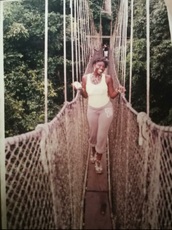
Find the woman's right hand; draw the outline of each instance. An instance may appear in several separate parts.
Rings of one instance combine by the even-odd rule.
[[[75,87],[73,88],[77,90],[82,89],[82,86],[80,82],[76,81],[72,83],[72,86]]]

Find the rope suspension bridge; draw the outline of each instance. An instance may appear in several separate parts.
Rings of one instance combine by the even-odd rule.
[[[149,83],[147,93],[147,112],[136,112],[131,105],[131,87],[129,91],[129,103],[123,94],[112,101],[114,109],[114,118],[109,133],[107,144],[107,153],[102,157],[105,170],[102,175],[96,175],[89,161],[90,149],[88,141],[88,127],[86,115],[87,100],[82,98],[79,91],[74,95],[71,102],[67,102],[67,94],[65,89],[65,101],[62,109],[51,121],[40,124],[33,131],[12,137],[5,138],[4,147],[5,153],[1,158],[1,216],[2,228],[15,229],[144,229],[172,229],[172,127],[158,125],[151,121],[149,114]],[[72,81],[76,80],[80,81],[82,73],[88,73],[92,71],[92,60],[97,56],[102,55],[102,31],[97,32],[87,0],[71,1],[71,26],[72,58],[73,62],[78,60],[76,67],[73,71]],[[120,6],[118,16],[114,28],[109,37],[110,44],[109,57],[109,65],[106,72],[113,76],[115,87],[119,85],[118,75],[125,85],[127,33],[128,1],[122,0]],[[105,10],[106,15],[111,15],[110,1],[105,1]],[[64,87],[66,90],[66,71],[64,71]],[[65,48],[65,35],[64,38],[64,53],[66,52]],[[64,54],[64,70],[66,64]],[[0,2],[2,11],[3,3]],[[46,100],[47,93],[45,93],[45,104]]]

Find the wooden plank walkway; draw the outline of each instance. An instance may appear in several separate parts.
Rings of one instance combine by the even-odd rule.
[[[84,215],[84,222],[83,229],[113,229],[113,225],[112,223],[110,205],[109,198],[109,194],[107,170],[107,158],[105,153],[102,157],[103,169],[103,174],[96,174],[94,167],[94,163],[93,165],[89,160],[88,167],[88,169],[86,187],[85,196]]]

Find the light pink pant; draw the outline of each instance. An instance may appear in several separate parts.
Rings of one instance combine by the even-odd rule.
[[[91,146],[95,146],[96,152],[100,153],[104,153],[106,150],[106,145],[108,133],[111,123],[113,119],[113,107],[111,102],[107,102],[109,103],[100,108],[94,108],[90,106],[88,106],[87,113],[87,117],[89,125],[89,138],[90,144]]]

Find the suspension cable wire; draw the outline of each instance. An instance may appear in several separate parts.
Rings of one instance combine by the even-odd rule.
[[[83,40],[83,48],[82,46],[83,54],[83,73],[84,73],[87,66],[87,64],[89,60],[88,57],[89,59],[89,53],[90,55],[89,48],[89,42],[88,38],[89,39],[87,35],[89,34],[89,11],[88,4],[86,0],[84,0],[83,3],[82,10],[81,15],[82,13],[82,27],[81,32]]]
[[[72,66],[72,82],[74,82],[74,46],[73,31],[73,0],[70,0],[70,9],[71,15],[70,13],[71,23],[71,52]],[[73,100],[75,96],[75,91],[73,87],[72,88],[73,92],[72,90]]]
[[[46,124],[48,120],[48,0],[45,0],[45,36],[44,53],[44,86],[45,102],[45,116],[44,120]]]
[[[85,67],[84,60],[84,49],[85,45],[84,36],[84,29],[83,24],[84,20],[83,22],[84,12],[84,6],[83,2],[84,4],[83,0],[81,2],[81,12],[80,10],[81,17],[80,15],[81,19],[81,32],[82,30],[81,35],[81,42],[82,46],[81,51],[81,61],[82,71],[82,75],[84,72]]]
[[[81,13],[80,11],[82,19],[81,22],[81,42],[82,46],[81,51],[82,67],[82,74],[84,73],[85,69],[84,56],[86,55],[84,54],[85,48],[85,39],[86,35],[85,37],[84,24],[84,16],[85,18],[84,12],[85,8],[84,10],[84,1],[82,1],[81,9]]]
[[[124,36],[125,40],[124,41],[124,76],[123,83],[125,88],[126,78],[126,63],[127,49],[127,35],[128,21],[128,0],[126,0],[125,3],[125,9],[124,14],[125,18],[125,22],[124,25],[125,23],[124,29],[125,27]]]
[[[77,13],[76,15],[77,11],[77,5],[76,0],[74,0],[74,34],[75,48],[75,63],[76,77],[76,81],[78,81],[78,58],[77,43],[77,27],[76,29],[77,25]]]
[[[86,57],[87,53],[86,49],[87,45],[86,43],[87,41],[86,34],[87,36],[86,21],[86,7],[85,0],[83,2],[83,12],[82,10],[83,18],[83,29],[82,27],[83,33],[83,59],[84,67],[84,71],[85,73],[86,63]]]
[[[172,43],[172,1],[170,0],[164,0],[167,8],[168,18],[170,33],[171,41]]]
[[[84,3],[84,13],[85,11],[84,23],[85,39],[85,63],[89,62],[88,61],[89,56],[90,52],[89,51],[90,37],[86,36],[89,35],[89,27],[90,29],[89,25],[90,27],[89,20],[89,11],[88,2],[85,0]],[[85,66],[86,68],[86,63]]]
[[[127,59],[126,61],[127,57],[127,36],[128,22],[128,0],[126,0],[125,3],[125,57],[124,64],[125,62],[124,75],[124,86],[125,88],[126,78],[126,70],[127,66],[126,68]]]
[[[85,1],[86,7],[87,16],[86,14],[87,17],[86,20],[87,18],[86,22],[88,26],[86,26],[87,30],[86,35],[88,45],[87,48],[87,53],[90,54],[91,52],[90,51],[91,43],[91,39],[89,35],[90,35],[90,29],[91,27],[90,20],[91,22],[90,17],[90,12],[89,5],[87,1]]]
[[[89,39],[88,51],[91,55],[92,51],[92,40],[91,36],[92,28],[91,17],[92,15],[90,11],[89,4],[87,4],[87,11],[89,16],[88,17],[88,26],[89,24],[88,31],[88,35],[89,35],[88,39]]]
[[[81,51],[82,67],[82,75],[83,75],[85,68],[85,64],[84,60],[85,54],[85,35],[86,31],[84,29],[85,16],[84,12],[85,10],[84,5],[84,1],[82,1],[81,10],[81,14],[82,18],[81,23],[81,39],[82,43],[81,41],[82,46]]]
[[[124,22],[125,24],[125,13],[124,15],[125,7],[124,0],[122,0],[120,6],[119,15],[119,19],[118,24],[119,22],[118,31],[118,62],[117,60],[118,64],[118,71],[121,82],[123,80],[124,70],[124,42],[125,30],[124,32],[125,27]]]
[[[123,54],[122,59],[122,78],[123,84],[125,87],[126,71],[126,58],[127,42],[127,32],[128,16],[128,0],[126,0],[125,2],[124,0],[123,11],[123,34],[122,38],[123,36],[123,41],[122,45],[123,51],[122,56]]]
[[[111,40],[111,47],[113,44],[114,48],[114,54],[116,65],[116,67],[115,68],[119,75],[121,81],[125,82],[126,65],[125,60],[126,62],[126,49],[127,41],[126,43],[127,33],[128,15],[128,13],[126,13],[128,6],[128,4],[126,8],[126,2],[125,0],[121,0],[119,7],[118,16],[115,25],[113,33],[114,34],[113,36],[114,38],[112,42]]]
[[[0,180],[0,190],[0,199],[1,207],[0,211],[1,223],[1,229],[7,229],[7,221],[6,200],[6,182],[5,177],[6,173],[5,160],[5,115],[4,113],[5,109],[4,102],[5,104],[4,97],[4,60],[3,55],[4,57],[4,53],[3,46],[4,48],[3,39],[3,3],[1,0],[0,5],[0,35],[1,33],[0,40],[0,106],[1,110],[0,121],[0,128],[1,126],[0,133]]]
[[[80,79],[81,79],[83,71],[83,48],[82,50],[83,44],[83,37],[82,22],[82,17],[83,19],[82,10],[82,6],[83,0],[81,0],[80,4],[79,5],[79,20],[80,34]]]
[[[82,46],[82,48],[80,44],[80,50],[81,62],[81,73],[83,74],[85,71],[86,65],[87,67],[89,52],[89,47],[88,42],[89,44],[88,36],[87,36],[89,33],[89,23],[88,25],[89,18],[89,14],[87,5],[87,1],[85,0],[83,0],[79,6],[79,19],[80,35],[80,43]]]
[[[66,73],[66,0],[63,0],[63,31],[64,41],[63,39],[64,44],[63,42],[64,48],[64,101],[67,102],[67,88]]]
[[[90,47],[92,54],[93,52],[94,47],[95,49],[95,43],[94,45],[95,41],[95,39],[91,36],[95,34],[94,31],[94,24],[92,14],[92,12],[90,12],[90,18],[89,16],[90,22],[90,39],[91,37],[90,42]]]
[[[79,29],[79,25],[78,14],[79,13],[78,10],[78,0],[76,0],[76,39],[77,37],[76,42],[77,46],[76,44],[77,59],[76,64],[77,62],[78,72],[78,82],[79,80],[79,76],[80,78],[79,73],[79,31],[78,33]]]
[[[131,105],[131,100],[132,84],[132,67],[133,51],[133,1],[135,0],[131,0],[131,18],[130,33],[130,69],[129,84],[129,102]]]
[[[87,53],[87,41],[86,34],[87,36],[87,31],[86,27],[87,29],[86,24],[86,4],[84,0],[83,2],[83,13],[82,11],[83,15],[83,37],[84,41],[83,45],[84,43],[83,50],[83,56],[84,68],[84,72],[86,67]]]
[[[99,29],[99,35],[100,43],[102,44],[103,43],[102,32],[102,8],[100,11],[100,16]]]
[[[147,85],[146,83],[147,87],[147,94],[146,98],[147,102],[147,114],[149,117],[150,109],[150,11],[149,0],[146,0],[146,11],[147,27],[146,32],[147,30]]]
[[[125,39],[126,41],[125,32],[126,28],[125,21],[126,16],[125,7],[126,6],[125,1],[123,1],[122,8],[122,20],[123,18],[122,23],[122,36],[121,41],[122,45],[121,56],[121,80],[123,83],[124,85],[124,80],[125,76],[124,78],[125,66]]]
[[[121,53],[121,42],[122,34],[121,36],[122,24],[122,5],[123,5],[121,2],[119,11],[118,16],[118,25],[117,30],[118,30],[117,34],[117,38],[118,44],[117,42],[118,55],[117,59],[118,67],[117,65],[118,69],[118,73],[120,71],[120,67]]]
[[[78,67],[79,81],[81,81],[81,48],[80,33],[80,9],[79,5],[78,0],[77,1],[77,26],[78,24],[77,29],[78,27],[77,31],[78,37],[77,35],[78,39],[78,47],[77,45],[78,49]]]

